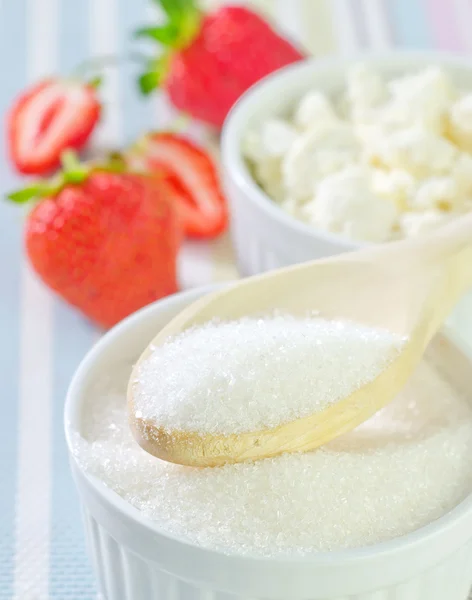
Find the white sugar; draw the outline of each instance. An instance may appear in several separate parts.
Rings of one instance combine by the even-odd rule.
[[[404,340],[389,332],[345,321],[330,321],[319,318],[295,318],[287,316],[275,316],[262,319],[244,319],[232,322],[212,323],[188,331],[155,349],[139,370],[135,386],[135,408],[140,417],[153,421],[165,429],[227,434],[259,430],[310,415],[345,397],[376,377],[397,352]]]
[[[160,529],[195,544],[227,553],[263,556],[294,556],[373,544],[408,533],[442,516],[460,502],[472,489],[470,458],[472,454],[472,411],[467,401],[429,364],[423,362],[401,396],[362,426],[319,450],[304,454],[288,455],[256,462],[214,468],[196,469],[166,463],[147,454],[134,442],[127,423],[125,392],[130,365],[114,364],[94,385],[87,396],[81,435],[76,434],[75,455],[85,470],[97,477],[156,523]]]

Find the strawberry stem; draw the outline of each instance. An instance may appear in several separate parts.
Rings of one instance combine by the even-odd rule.
[[[84,164],[80,163],[75,151],[67,150],[61,154],[61,163],[63,168],[52,179],[38,181],[23,189],[12,192],[6,197],[10,200],[18,204],[24,204],[32,200],[39,200],[46,197],[55,197],[60,193],[62,189],[68,185],[77,185],[82,183],[93,173],[104,171],[112,173],[119,173],[126,172],[127,166],[125,159],[121,154],[116,152],[109,155],[108,160],[102,163],[94,163]]]
[[[98,89],[101,85],[103,81],[103,77],[99,76],[95,76],[87,82],[87,84],[95,89]]]
[[[120,173],[126,171],[126,161],[123,154],[119,151],[116,151],[109,153],[108,158],[106,165],[102,167],[104,171],[105,170],[109,172]]]
[[[75,152],[71,150],[66,150],[61,155],[61,162],[63,169],[64,183],[82,183],[87,177],[90,171],[85,166],[81,164]]]

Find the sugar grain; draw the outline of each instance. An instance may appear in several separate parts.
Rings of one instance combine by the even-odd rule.
[[[403,341],[401,337],[384,330],[376,329],[346,321],[330,321],[319,318],[297,318],[280,315],[261,319],[248,318],[230,322],[211,323],[185,332],[159,347],[141,364],[135,386],[135,408],[139,417],[153,421],[165,429],[227,434],[258,430],[279,425],[315,413],[340,400],[376,377],[397,352]]]
[[[96,382],[88,394],[81,431],[75,438],[75,454],[84,469],[97,477],[154,522],[163,531],[200,546],[232,554],[270,557],[277,556],[304,556],[318,552],[370,545],[408,533],[442,516],[460,502],[472,489],[470,458],[472,454],[472,411],[466,399],[430,364],[422,363],[401,396],[358,429],[313,452],[215,468],[194,469],[163,462],[149,455],[136,444],[128,428],[125,394],[130,365],[115,364]]]

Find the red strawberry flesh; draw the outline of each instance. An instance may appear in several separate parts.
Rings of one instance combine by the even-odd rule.
[[[179,212],[183,222],[186,235],[195,238],[207,238],[214,237],[221,233],[227,228],[228,220],[226,201],[221,190],[218,174],[215,166],[209,155],[195,144],[184,137],[171,133],[156,133],[146,137],[137,153],[136,160],[145,166],[150,171],[163,174],[174,187]]]
[[[61,152],[67,148],[80,149],[86,143],[100,116],[100,107],[94,88],[81,82],[49,79],[36,85],[25,93],[15,104],[10,112],[8,120],[9,128],[9,142],[11,158],[19,171],[25,174],[45,174],[59,165]]]

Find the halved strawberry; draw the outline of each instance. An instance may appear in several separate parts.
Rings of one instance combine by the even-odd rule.
[[[209,154],[188,139],[173,133],[163,132],[148,134],[130,151],[128,158],[131,165],[138,166],[152,172],[158,172],[164,174],[166,178],[173,186],[180,216],[187,236],[195,238],[214,238],[227,228],[228,220],[226,201],[222,192],[216,167]]]
[[[56,79],[50,78],[36,84],[24,92],[15,102],[10,111],[7,119],[9,151],[12,162],[22,174],[44,174],[59,166],[61,153],[65,148],[79,149],[84,146],[99,119],[101,108],[94,85],[77,80]]]

